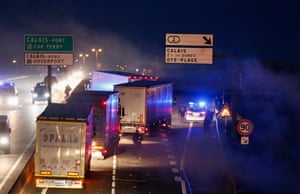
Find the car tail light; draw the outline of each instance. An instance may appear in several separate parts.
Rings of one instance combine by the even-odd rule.
[[[166,123],[162,123],[161,125],[162,127],[166,127],[168,125]]]

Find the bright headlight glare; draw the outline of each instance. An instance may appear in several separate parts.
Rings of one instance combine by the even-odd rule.
[[[8,137],[0,137],[0,143],[1,145],[5,145],[9,143]]]
[[[8,104],[11,105],[17,105],[18,104],[18,100],[17,97],[12,97],[8,99]]]

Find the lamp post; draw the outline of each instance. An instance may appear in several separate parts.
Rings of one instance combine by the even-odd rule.
[[[86,58],[90,55],[86,54],[79,54],[79,57],[82,58],[82,65],[85,66]]]
[[[102,49],[100,48],[97,49],[93,48],[90,50],[93,52],[95,52],[95,60],[96,64],[98,61],[98,56],[101,51],[102,53]]]
[[[101,48],[95,49],[97,48],[92,48],[91,51],[94,52],[95,52],[95,65],[97,69],[98,61],[98,57],[100,52],[102,52],[102,49]]]

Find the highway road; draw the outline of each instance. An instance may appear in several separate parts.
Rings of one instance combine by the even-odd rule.
[[[31,156],[35,149],[34,145],[35,141],[35,124],[34,124],[36,116],[44,109],[46,104],[31,105],[31,95],[30,91],[34,84],[41,79],[43,79],[38,76],[28,75],[18,76],[10,77],[5,80],[7,80],[15,82],[19,95],[19,105],[15,107],[0,107],[0,115],[8,115],[10,123],[10,126],[12,130],[11,135],[11,150],[10,154],[5,154],[2,152],[0,152],[0,193],[6,193],[14,183],[17,178]]]
[[[167,133],[160,133],[153,137],[145,136],[142,146],[138,151],[134,145],[131,136],[122,136],[117,154],[104,160],[91,160],[91,166],[92,170],[88,175],[85,181],[85,188],[77,190],[46,188],[36,188],[34,184],[33,171],[29,170],[26,176],[30,178],[18,191],[18,193],[43,194],[67,194],[71,192],[74,194],[94,193],[111,194],[120,193],[125,194],[154,193],[158,194],[171,193],[177,194],[196,193],[202,194],[213,191],[216,188],[224,189],[217,183],[215,178],[222,179],[223,173],[227,168],[225,160],[215,150],[220,150],[217,144],[217,138],[213,125],[209,135],[203,133],[202,123],[180,123],[175,113],[174,115],[172,130]],[[221,174],[215,173],[220,172]]]
[[[20,75],[8,76],[0,81],[10,81],[14,82],[18,91],[18,98],[19,102],[16,107],[0,107],[0,115],[8,115],[12,132],[11,133],[11,149],[10,154],[6,154],[0,149],[0,193],[7,193],[12,186],[13,185],[29,159],[32,155],[35,149],[35,120],[37,116],[43,111],[47,104],[47,102],[38,102],[32,105],[32,97],[31,90],[36,83],[43,81],[45,75],[39,74],[31,74],[27,75]],[[53,102],[58,102],[63,100],[63,89],[57,89],[53,88]]]
[[[45,188],[35,188],[33,177],[33,169],[29,170],[25,176],[28,180],[18,188],[17,193],[44,194],[61,194],[73,192],[73,194],[96,193],[112,194],[119,193],[125,194],[146,193],[172,193],[176,194],[195,193],[204,193],[212,190],[218,184],[216,180],[219,176],[216,172],[223,172],[227,167],[226,161],[220,155],[221,152],[216,152],[219,148],[217,142],[217,134],[213,125],[209,135],[203,133],[202,123],[180,123],[177,114],[176,106],[173,112],[172,130],[167,133],[161,133],[154,137],[145,137],[141,149],[137,150],[133,144],[131,136],[122,136],[119,148],[117,154],[104,160],[91,160],[92,170],[89,174],[86,180],[84,189],[76,190]],[[37,81],[41,81],[44,77],[38,76],[22,76],[13,78],[19,91],[20,105],[16,108],[0,110],[0,114],[8,114],[11,121],[12,135],[11,133],[12,141],[11,153],[7,155],[0,154],[0,169],[1,193],[7,193],[12,186],[34,152],[35,147],[35,119],[38,114],[43,111],[47,103],[31,104],[31,96],[30,92],[31,88]],[[61,94],[57,98],[54,99],[61,99]],[[32,163],[27,166],[33,166]]]

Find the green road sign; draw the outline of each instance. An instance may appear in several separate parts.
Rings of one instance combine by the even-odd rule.
[[[35,35],[29,34],[31,35],[25,35],[24,38],[24,44],[25,46],[24,51],[27,52],[73,52],[73,36],[71,35]]]

